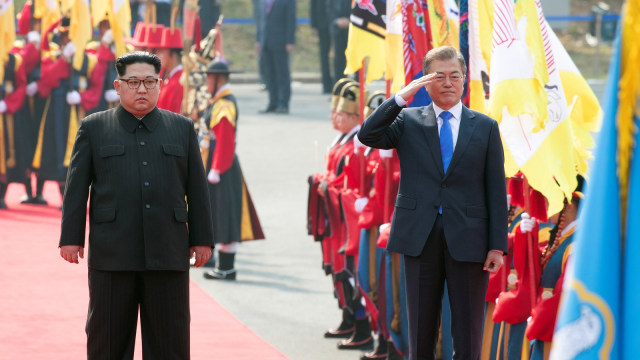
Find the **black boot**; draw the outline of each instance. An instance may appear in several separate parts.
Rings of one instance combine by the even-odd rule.
[[[40,179],[36,173],[36,194],[34,198],[33,199],[33,204],[42,205],[47,205],[47,201],[44,198],[42,194],[43,192],[44,180]]]
[[[368,317],[363,319],[356,319],[355,324],[355,331],[349,339],[340,341],[337,345],[338,349],[371,349],[373,346],[373,337],[371,333],[371,329]]]
[[[374,359],[386,359],[388,350],[388,343],[386,339],[382,335],[378,335],[378,343],[374,350],[371,352],[363,354],[360,358],[361,360]]]
[[[235,253],[227,253],[219,251],[218,253],[219,257],[219,265],[216,269],[205,272],[203,276],[208,279],[225,280],[236,280],[236,271],[234,268]]]
[[[399,354],[394,344],[390,342],[389,341],[387,348],[387,355],[386,359],[389,360],[403,360],[404,358],[403,356]]]
[[[21,203],[29,204],[33,203],[33,199],[34,199],[32,192],[31,180],[30,176],[27,176],[24,180],[23,184],[24,184],[26,193],[24,197],[21,201]]]
[[[334,329],[330,329],[325,332],[324,335],[325,338],[343,338],[348,339],[353,334],[355,330],[355,326],[354,324],[355,320],[354,315],[345,309],[343,309],[343,317],[342,321],[338,327]]]
[[[2,183],[0,183],[0,209],[6,209],[8,208],[5,201],[5,196],[8,188],[8,184]]]

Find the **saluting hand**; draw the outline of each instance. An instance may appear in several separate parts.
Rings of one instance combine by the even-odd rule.
[[[398,92],[399,96],[406,101],[407,101],[416,93],[422,88],[431,83],[436,75],[435,71],[434,73],[428,74],[421,77],[412,81],[409,85],[406,86]]]
[[[74,245],[64,245],[60,247],[60,254],[62,258],[71,263],[79,264],[79,258],[84,258],[84,250],[82,246]]]
[[[210,258],[212,253],[212,248],[209,246],[192,246],[190,249],[190,258],[193,257],[193,256],[195,252],[195,263],[194,265],[196,268],[201,266],[207,262]]]

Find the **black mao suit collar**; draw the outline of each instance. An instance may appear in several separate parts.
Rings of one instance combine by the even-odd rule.
[[[129,132],[134,132],[136,128],[141,121],[145,128],[151,132],[158,126],[160,119],[160,110],[156,107],[149,113],[147,114],[140,120],[135,116],[123,108],[121,104],[116,109],[116,115],[120,122],[123,127]]]

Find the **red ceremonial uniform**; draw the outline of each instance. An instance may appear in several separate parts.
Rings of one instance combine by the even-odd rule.
[[[168,110],[177,113],[181,113],[181,108],[184,92],[184,88],[180,80],[183,73],[183,68],[181,64],[171,71],[168,77],[164,82],[161,89],[157,104],[158,108]]]

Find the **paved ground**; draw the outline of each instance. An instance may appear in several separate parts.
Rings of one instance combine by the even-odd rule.
[[[307,175],[325,168],[323,159],[326,147],[336,135],[329,122],[329,95],[322,95],[320,84],[294,83],[290,115],[259,115],[258,110],[266,107],[267,93],[254,84],[233,84],[232,88],[238,99],[239,115],[237,151],[244,175],[259,215],[267,240],[241,244],[237,257],[238,280],[234,282],[219,282],[203,279],[201,269],[192,269],[191,276],[212,296],[241,321],[290,358],[298,360],[343,359],[358,359],[360,352],[337,350],[335,340],[324,339],[322,335],[325,329],[339,325],[341,313],[333,296],[331,281],[321,270],[321,244],[313,242],[306,232]]]

